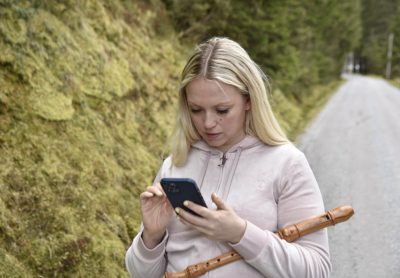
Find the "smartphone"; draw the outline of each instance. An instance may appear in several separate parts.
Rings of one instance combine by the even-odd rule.
[[[160,182],[163,189],[166,194],[169,201],[174,209],[177,207],[184,209],[189,212],[198,216],[199,215],[186,207],[183,204],[184,201],[187,200],[191,201],[197,204],[202,206],[207,207],[205,202],[196,183],[193,179],[187,178],[163,178]]]

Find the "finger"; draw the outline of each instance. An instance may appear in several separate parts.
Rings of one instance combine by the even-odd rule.
[[[173,208],[169,201],[166,199],[164,199],[164,209],[170,210],[173,211]]]
[[[140,199],[145,199],[153,197],[154,195],[153,193],[146,191],[144,193],[143,191],[140,195]]]
[[[230,207],[226,204],[225,203],[216,193],[212,193],[211,197],[213,202],[216,204],[218,210],[230,210]]]
[[[193,224],[183,218],[179,216],[177,216],[178,221],[179,221],[183,224],[187,226],[189,226],[204,234],[208,236],[210,235],[210,232],[207,227],[199,226]]]
[[[162,194],[166,196],[165,192],[162,187],[160,183],[157,183],[155,186],[156,188],[162,192]]]
[[[159,197],[163,196],[164,195],[163,192],[164,191],[162,191],[156,186],[149,186],[146,191],[150,192]]]
[[[198,229],[196,225],[194,225],[188,221],[184,219],[181,215],[177,215],[177,217],[178,221],[179,221],[183,224],[187,226],[194,227],[192,228]]]
[[[181,208],[175,208],[175,211],[179,217],[179,218],[184,220],[190,224],[194,226],[203,226],[205,225],[204,220],[204,218],[197,216],[190,212],[188,212],[185,210]]]
[[[191,201],[185,200],[187,201],[184,201],[183,205],[187,208],[196,213],[200,216],[204,218],[207,218],[209,215],[209,209],[206,208]]]

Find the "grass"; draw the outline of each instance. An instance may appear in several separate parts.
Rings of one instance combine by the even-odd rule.
[[[394,85],[395,87],[400,88],[400,78],[394,78],[396,79],[392,79],[391,78],[390,83]]]
[[[273,91],[272,96],[272,105],[279,122],[291,141],[296,141],[297,137],[303,132],[306,127],[311,121],[321,110],[329,100],[332,95],[343,81],[333,81],[324,85],[314,86],[303,98],[300,102],[292,98],[288,97],[278,89]]]

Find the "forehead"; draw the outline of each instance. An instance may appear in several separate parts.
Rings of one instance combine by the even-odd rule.
[[[239,90],[235,87],[216,80],[212,80],[203,78],[196,78],[189,83],[186,87],[186,93],[189,104],[204,105],[209,104],[230,103],[238,101],[242,99],[242,96]]]

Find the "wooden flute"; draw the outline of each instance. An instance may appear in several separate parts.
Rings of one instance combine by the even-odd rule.
[[[300,222],[278,230],[275,234],[283,240],[291,242],[303,236],[319,230],[348,220],[354,213],[353,207],[346,205],[344,206],[340,206],[328,211],[321,215],[312,217],[304,220]],[[165,278],[193,278],[198,277],[211,270],[243,258],[236,252],[232,250],[207,261],[188,266],[184,271],[175,273],[169,272],[165,272]]]

